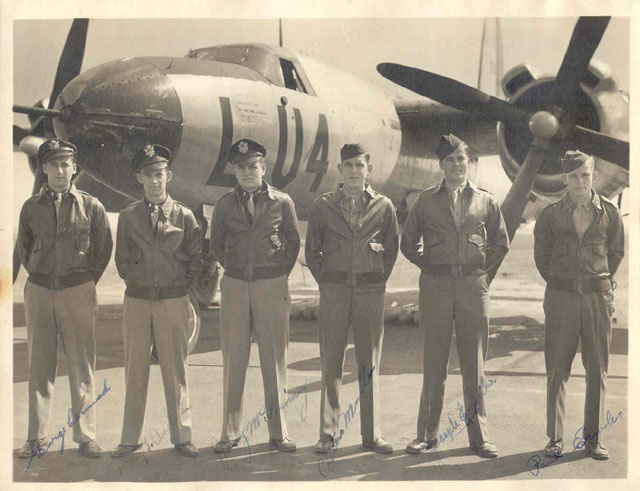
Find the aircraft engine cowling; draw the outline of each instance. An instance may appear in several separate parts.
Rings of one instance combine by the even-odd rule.
[[[558,116],[561,122],[570,117],[578,125],[628,141],[629,131],[629,97],[618,89],[617,84],[608,67],[600,62],[592,60],[587,75],[582,81],[572,109]],[[527,109],[531,113],[549,109],[548,102],[554,77],[540,76],[529,66],[521,64],[508,71],[501,80],[502,89],[509,102]],[[509,178],[513,181],[518,173],[531,146],[534,137],[526,124],[499,122],[497,126],[497,138],[501,162]],[[563,134],[561,130],[556,137],[552,139],[549,155],[536,178],[533,187],[532,202],[541,197],[546,202],[553,200],[562,194],[565,188],[561,176],[560,159],[571,145],[563,140]],[[601,159],[596,158],[596,169],[598,173],[594,186],[598,192],[608,196],[616,195],[625,187],[628,180],[628,171]]]

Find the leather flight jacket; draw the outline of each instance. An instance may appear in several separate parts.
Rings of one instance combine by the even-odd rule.
[[[534,256],[537,269],[545,280],[549,288],[580,293],[585,293],[610,290],[612,286],[612,279],[624,255],[624,229],[620,214],[616,206],[604,197],[592,191],[591,202],[595,211],[595,218],[580,240],[572,219],[576,206],[568,192],[559,201],[544,208],[538,216],[534,230]]]
[[[29,274],[28,280],[40,286],[51,289],[62,289],[78,285],[92,280],[97,283],[109,262],[113,246],[111,231],[105,209],[98,199],[78,189],[72,184],[68,192],[64,194],[56,217],[53,192],[46,186],[26,201],[21,209],[17,244],[21,262]]]
[[[118,224],[115,259],[117,269],[127,286],[125,293],[128,297],[156,300],[181,297],[187,294],[188,287],[193,283],[200,264],[200,229],[192,212],[189,208],[167,196],[166,201],[159,207],[159,216],[155,230],[151,226],[149,204],[144,200],[137,201],[120,212]]]
[[[354,286],[386,282],[394,266],[398,251],[398,228],[395,210],[390,200],[383,195],[376,192],[367,184],[364,191],[366,196],[364,209],[355,227],[351,228],[344,215],[342,205],[345,195],[340,184],[336,190],[325,194],[316,199],[312,206],[308,224],[305,246],[305,254],[308,267],[318,283],[339,283]]]
[[[300,246],[300,239],[294,203],[287,193],[279,191],[264,180],[255,203],[254,217],[248,216],[245,193],[239,185],[218,199],[212,216],[211,244],[214,256],[223,267],[227,276],[246,281],[274,278],[284,275],[289,275],[296,262]]]
[[[435,275],[465,276],[479,272],[485,272],[503,258],[508,249],[509,241],[504,220],[497,202],[491,194],[468,181],[461,193],[462,205],[462,217],[459,227],[455,223],[447,190],[443,179],[439,184],[420,193],[411,209],[406,221],[400,246],[403,254],[425,274]]]

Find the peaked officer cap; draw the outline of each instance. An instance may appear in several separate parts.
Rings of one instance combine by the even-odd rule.
[[[341,161],[343,162],[350,159],[365,153],[367,153],[367,151],[361,144],[357,143],[348,143],[342,146],[340,153],[341,153]]]
[[[227,159],[230,164],[237,164],[244,160],[255,157],[266,157],[266,148],[260,144],[250,139],[242,139],[235,142],[229,149]]]
[[[461,146],[466,147],[466,144],[459,138],[452,134],[447,135],[443,135],[440,140],[435,150],[435,152],[440,160],[442,160]]]
[[[140,172],[145,166],[161,162],[166,162],[168,167],[170,165],[171,155],[171,151],[167,148],[163,146],[155,144],[147,144],[138,150],[134,155],[132,161],[132,165],[136,172]]]
[[[593,157],[590,156],[578,150],[568,150],[562,158],[561,163],[562,169],[564,173],[569,173],[575,170],[591,160],[593,163]]]
[[[40,164],[42,164],[51,157],[58,155],[77,155],[77,149],[75,145],[70,142],[60,139],[54,138],[46,141],[40,145],[37,157]]]

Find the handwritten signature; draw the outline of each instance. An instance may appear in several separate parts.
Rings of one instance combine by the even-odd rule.
[[[145,453],[151,451],[154,445],[159,445],[163,440],[167,433],[168,433],[171,426],[167,425],[159,429],[154,427],[150,428],[147,432],[149,439],[145,435],[142,439],[143,450],[139,453],[148,465],[149,461]],[[119,471],[122,476],[123,474],[123,469],[128,466],[137,461],[137,458],[130,460],[124,460],[119,465]],[[182,415],[191,409],[191,405],[181,410],[180,415]]]
[[[306,422],[308,411],[308,399],[307,382],[306,379],[301,390],[297,392],[290,393],[283,389],[286,398],[279,402],[273,398],[269,399],[264,407],[257,411],[253,417],[249,419],[244,428],[240,433],[239,439],[243,441],[245,445],[247,454],[246,457],[250,464],[252,456],[249,438],[253,435],[254,431],[258,430],[262,422],[266,423],[279,415],[280,411],[287,408],[304,393],[304,401],[300,408],[300,418],[302,422]],[[229,452],[220,454],[220,458],[224,459]],[[213,437],[212,441],[217,444],[217,439]]]
[[[357,408],[360,403],[361,397],[364,393],[368,384],[369,384],[376,367],[372,366],[371,370],[367,370],[362,378],[359,372],[358,376],[359,388],[359,394],[349,405],[346,411],[341,411],[340,416],[344,422],[344,428],[342,428],[337,432],[333,433],[332,438],[334,446],[329,456],[318,459],[318,470],[323,477],[327,477],[331,466],[335,460],[338,446],[356,413]]]
[[[478,411],[478,400],[472,390],[468,390],[464,393],[472,400],[467,411],[461,401],[457,401],[456,406],[458,413],[458,418],[454,419],[447,412],[448,425],[444,432],[440,433],[437,440],[436,447],[434,447],[434,452],[441,445],[448,440],[454,440],[454,437],[460,434],[465,428],[473,423]],[[483,396],[487,394],[489,390],[498,380],[493,379],[483,380],[478,387],[479,393]]]
[[[604,425],[600,426],[599,430],[592,434],[584,433],[584,426],[579,427],[574,434],[573,447],[574,450],[580,450],[584,448],[587,442],[594,439],[607,428],[617,423],[619,419],[623,417],[624,413],[620,410],[614,417],[608,409],[606,415],[606,421]],[[557,462],[564,455],[557,454],[550,460],[546,462],[543,462],[540,456],[536,454],[530,457],[527,462],[529,471],[534,477],[538,476],[540,470]]]
[[[74,416],[71,407],[68,412],[68,417],[66,425],[63,425],[56,435],[52,437],[45,447],[34,447],[27,466],[24,472],[28,471],[33,461],[34,457],[41,459],[49,450],[54,443],[58,440],[60,440],[60,454],[64,453],[65,438],[67,427],[71,428],[78,422],[79,418],[93,408],[106,394],[112,387],[107,386],[107,381],[105,377],[102,392],[98,394],[95,400],[86,407],[82,409]]]

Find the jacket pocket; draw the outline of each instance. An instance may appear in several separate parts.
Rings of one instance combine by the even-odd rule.
[[[433,263],[432,264],[438,263],[437,264],[447,263],[447,252],[444,234],[427,230],[424,236],[424,256],[425,264]]]
[[[467,264],[484,264],[485,260],[486,252],[486,242],[483,236],[479,234],[469,234],[467,241]]]
[[[569,265],[568,262],[568,254],[569,246],[567,240],[560,240],[555,243],[552,249],[551,254],[550,273],[565,273]]]
[[[75,249],[74,254],[74,269],[83,271],[89,268],[89,259],[88,255],[91,243],[90,244],[90,240],[89,231],[87,231],[78,235],[74,238]]]
[[[277,233],[273,233],[268,236],[267,258],[268,262],[280,264],[284,261],[284,246]]]
[[[367,255],[369,258],[369,272],[384,272],[384,265],[383,256],[384,248],[383,244],[382,244],[372,240],[368,242]]]
[[[595,273],[603,273],[608,272],[608,262],[607,249],[604,243],[597,243],[593,245],[592,265]]]

